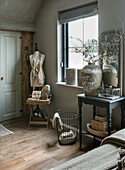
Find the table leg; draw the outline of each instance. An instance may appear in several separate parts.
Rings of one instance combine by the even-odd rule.
[[[93,120],[95,118],[96,112],[96,107],[97,106],[93,105]]]
[[[47,106],[45,105],[48,117],[47,118],[47,126],[48,128],[50,118],[49,111],[49,106]]]
[[[96,107],[97,106],[93,105],[93,119],[95,119],[96,111]],[[94,136],[94,143],[95,141],[95,134]]]
[[[82,103],[80,99],[79,100],[79,126],[80,140],[80,151],[82,148]]]
[[[30,122],[33,116],[33,110],[31,105],[29,103],[30,113],[29,124],[30,126]]]
[[[125,128],[125,122],[124,124],[125,120],[125,110],[124,112],[125,107],[124,106],[125,102],[122,102],[121,105],[121,128]]]
[[[109,105],[107,109],[108,121],[108,136],[111,135],[112,125],[112,109],[110,105]]]

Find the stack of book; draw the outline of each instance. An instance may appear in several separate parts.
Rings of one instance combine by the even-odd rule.
[[[91,120],[91,128],[95,130],[101,131],[105,132],[106,130],[107,132],[108,126],[107,118],[104,116],[98,116],[96,115],[94,119]]]

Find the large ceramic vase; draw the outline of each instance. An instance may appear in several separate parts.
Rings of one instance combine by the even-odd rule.
[[[103,79],[102,77],[103,81],[105,87],[109,87],[116,86],[117,71],[115,68],[115,67],[112,66],[112,65],[105,62],[103,66]]]
[[[99,87],[101,86],[102,78],[102,72],[101,68],[97,65],[94,64],[94,63],[90,63],[84,67],[83,68],[81,72],[82,81],[83,91],[85,94],[86,95],[93,96],[97,96],[99,92]]]

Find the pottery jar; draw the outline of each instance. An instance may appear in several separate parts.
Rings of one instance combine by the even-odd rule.
[[[103,67],[103,79],[102,77],[103,81],[105,87],[114,86],[116,85],[117,72],[115,68],[116,67],[114,67],[110,64],[105,63]]]
[[[99,92],[99,87],[101,86],[102,78],[102,72],[101,68],[97,65],[94,64],[96,63],[89,63],[88,65],[84,66],[81,72],[82,81],[83,91],[86,94],[84,95],[97,96]]]

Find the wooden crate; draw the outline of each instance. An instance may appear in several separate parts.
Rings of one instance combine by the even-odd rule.
[[[108,127],[108,122],[106,121],[100,121],[93,119],[91,121],[91,125],[92,129],[100,131],[104,131],[102,132],[107,131]]]

